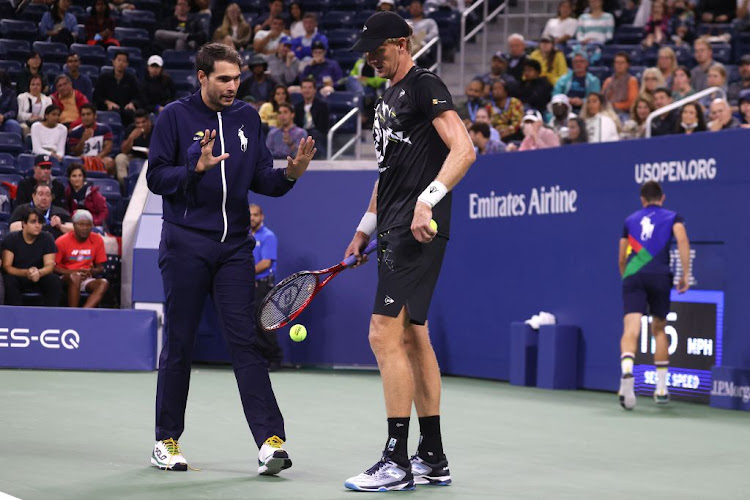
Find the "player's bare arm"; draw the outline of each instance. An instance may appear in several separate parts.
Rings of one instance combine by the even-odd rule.
[[[621,277],[625,272],[627,260],[627,254],[628,240],[625,238],[621,238],[619,242],[619,250],[618,263]]]
[[[685,226],[679,222],[674,224],[673,231],[676,241],[683,272],[677,287],[678,292],[683,293],[689,289],[690,283],[690,245]]]

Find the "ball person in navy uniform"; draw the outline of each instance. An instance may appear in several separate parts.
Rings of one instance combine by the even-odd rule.
[[[383,382],[388,423],[388,436],[381,460],[363,473],[346,480],[345,486],[353,490],[376,491],[413,489],[415,484],[448,485],[451,481],[440,430],[440,372],[426,324],[429,305],[439,273],[450,230],[451,190],[465,174],[475,159],[475,152],[467,130],[454,109],[450,93],[438,76],[415,65],[411,57],[411,27],[395,12],[383,11],[369,17],[353,50],[364,52],[367,63],[374,67],[378,75],[389,79],[392,84],[376,104],[373,132],[380,175],[368,207],[345,253],[361,259],[361,252],[376,231],[378,240],[378,285],[368,339],[377,360]],[[411,459],[407,452],[409,421],[413,403],[416,407],[420,426],[420,445]],[[437,232],[430,225],[432,218],[438,224]]]
[[[288,157],[286,169],[274,169],[272,158],[265,144],[258,113],[250,106],[236,98],[240,77],[241,58],[235,50],[217,43],[203,45],[196,55],[196,68],[201,90],[170,104],[159,114],[150,145],[147,178],[149,189],[163,198],[163,224],[159,260],[165,295],[165,337],[160,357],[156,398],[156,440],[151,459],[152,465],[169,470],[187,470],[188,465],[177,443],[183,431],[195,333],[207,295],[211,294],[228,345],[246,419],[259,449],[259,474],[276,474],[292,464],[282,445],[285,439],[284,422],[272,389],[266,363],[255,346],[253,237],[249,234],[250,220],[247,204],[248,190],[270,196],[280,196],[288,192],[307,168],[316,151],[311,137],[300,140],[295,158]]]

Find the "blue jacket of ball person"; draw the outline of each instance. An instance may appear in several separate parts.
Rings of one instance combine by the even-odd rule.
[[[286,179],[285,169],[274,169],[272,156],[266,146],[259,115],[250,105],[239,100],[219,113],[205,106],[199,90],[193,94],[170,103],[158,116],[150,143],[147,181],[149,189],[163,198],[163,219],[168,222],[201,232],[212,239],[223,242],[229,237],[248,234],[250,222],[247,200],[248,191],[275,197],[285,194],[295,183]],[[218,131],[213,148],[213,156],[229,153],[229,158],[207,171],[199,174],[194,170],[201,154],[200,142],[206,129]]]

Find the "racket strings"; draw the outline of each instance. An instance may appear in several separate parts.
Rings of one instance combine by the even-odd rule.
[[[259,316],[261,327],[266,328],[271,328],[287,320],[303,307],[314,294],[318,281],[317,276],[312,274],[301,274],[292,278],[286,283],[282,283],[274,289],[271,295],[267,297]]]

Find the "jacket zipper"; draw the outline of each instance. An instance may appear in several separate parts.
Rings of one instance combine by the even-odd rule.
[[[226,210],[227,190],[225,164],[225,160],[221,160],[221,173],[223,194],[222,201],[222,213],[224,228],[221,240],[222,244],[225,241],[228,230],[228,223]],[[223,134],[223,124],[221,112],[218,112],[219,135],[221,147],[221,154],[225,154],[225,144]]]

